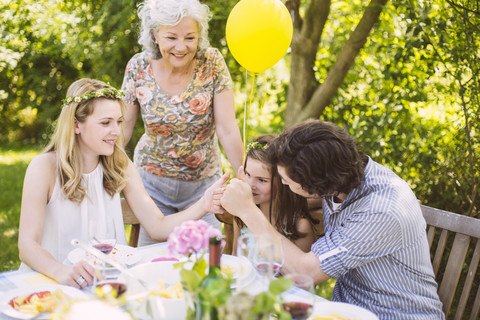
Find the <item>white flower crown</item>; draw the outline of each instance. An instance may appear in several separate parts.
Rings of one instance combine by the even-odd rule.
[[[261,150],[266,151],[268,147],[268,145],[264,145],[260,143],[255,141],[256,142],[252,142],[247,145],[246,151],[247,155],[249,153],[251,149],[257,149]]]
[[[119,99],[124,96],[125,96],[124,92],[121,90],[107,88],[103,88],[94,92],[87,93],[81,96],[66,97],[68,98],[62,100],[63,104],[63,107],[67,106],[72,102],[80,103],[80,102],[88,100],[94,98],[104,97],[105,98],[114,98]]]

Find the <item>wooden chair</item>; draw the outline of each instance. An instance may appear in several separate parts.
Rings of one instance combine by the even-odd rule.
[[[121,202],[123,218],[125,226],[126,225],[131,225],[130,237],[129,237],[128,241],[128,245],[133,247],[137,247],[140,229],[140,224],[137,218],[124,198],[121,198]]]
[[[233,215],[232,215],[228,213],[224,213],[222,214],[217,214],[215,215],[217,219],[223,223],[223,233],[225,237],[225,239],[224,239],[226,243],[224,249],[223,248],[223,253],[228,254],[232,254],[233,250],[233,243],[234,237],[233,232],[233,225],[234,221],[233,219]]]
[[[433,267],[436,279],[439,285],[439,296],[443,304],[443,310],[448,319],[463,319],[478,320],[480,305],[480,273],[478,269],[480,254],[480,220],[470,217],[421,205],[422,212],[428,226],[427,231],[427,236],[431,254]],[[467,305],[471,306],[469,318],[465,309]],[[450,311],[455,311],[454,317],[448,317]],[[474,290],[470,295],[472,286]],[[448,254],[448,258],[444,258]]]

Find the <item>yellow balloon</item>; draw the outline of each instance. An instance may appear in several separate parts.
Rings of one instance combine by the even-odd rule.
[[[284,56],[291,42],[293,31],[292,19],[285,5],[279,0],[242,0],[235,5],[228,18],[226,26],[226,38],[228,46],[232,54],[239,64],[251,72],[261,72],[266,70],[274,65]]]

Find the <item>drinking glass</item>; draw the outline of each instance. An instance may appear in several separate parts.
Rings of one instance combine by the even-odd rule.
[[[113,250],[116,244],[116,233],[113,218],[107,215],[105,219],[98,219],[98,217],[91,217],[88,222],[88,228],[89,244],[100,251],[107,255]],[[118,292],[123,290],[118,282],[118,278],[120,271],[96,257],[95,262],[94,287],[102,287],[109,283]]]
[[[292,320],[303,320],[308,318],[312,312],[315,299],[314,290],[314,281],[310,275],[299,273],[290,273],[284,277],[291,280],[293,288],[283,294],[283,308],[292,315]]]
[[[281,236],[273,236],[273,240],[274,244],[273,249],[274,250],[273,257],[273,277],[276,277],[280,272],[284,262],[284,252],[282,238]]]
[[[107,216],[103,224],[100,220],[94,217],[90,217],[88,224],[89,242],[92,246],[105,254],[109,254],[114,248],[116,243],[116,234],[115,225],[112,217]]]
[[[111,295],[114,297],[118,297],[124,293],[127,289],[127,286],[125,280],[121,280],[119,277],[121,273],[120,271],[108,264],[103,262],[104,263],[97,263],[95,267],[95,272],[94,276],[93,289],[95,294],[106,295]],[[100,292],[97,288],[101,288]]]
[[[238,238],[236,256],[249,260],[262,280],[262,290],[267,290],[270,281],[273,277],[274,273],[274,239],[268,234],[246,234]],[[236,286],[240,288],[240,285]]]

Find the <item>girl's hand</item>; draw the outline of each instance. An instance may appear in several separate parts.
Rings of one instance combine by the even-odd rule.
[[[223,185],[227,182],[231,174],[227,171],[224,175],[207,189],[204,194],[203,199],[204,204],[205,212],[213,212],[218,213],[214,210],[220,210],[218,207],[219,203],[214,203],[214,195],[216,190],[221,189]]]
[[[225,190],[224,188],[221,188],[214,190],[213,195],[212,208],[212,212],[216,214],[222,214],[226,212],[226,210],[222,207],[221,203],[221,199]]]
[[[71,266],[62,265],[61,269],[59,270],[58,275],[54,278],[62,284],[69,285],[81,289],[93,284],[93,280],[95,269],[87,262],[83,260]]]

